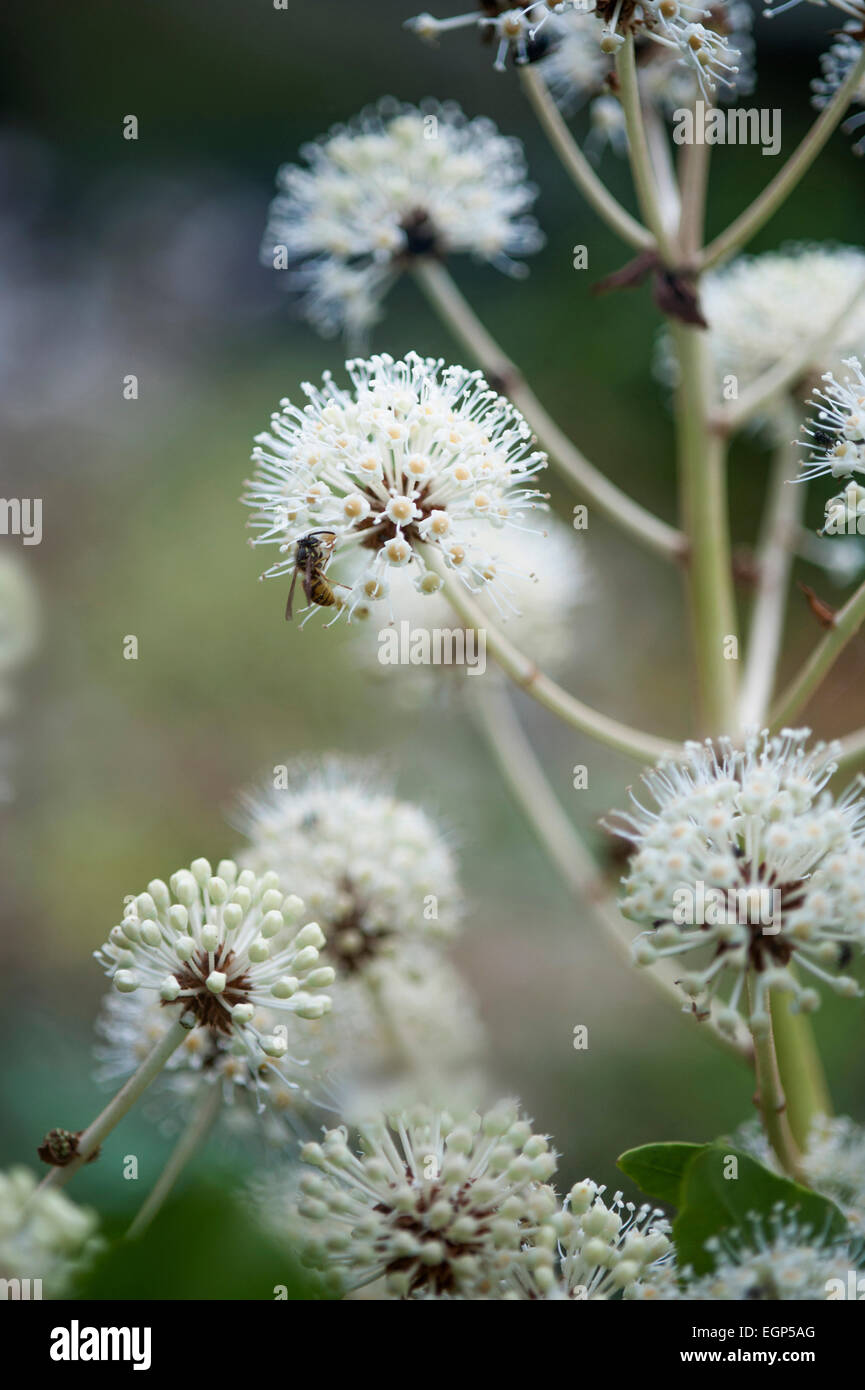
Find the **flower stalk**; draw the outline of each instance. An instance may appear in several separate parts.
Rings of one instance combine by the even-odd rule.
[[[494,759],[516,801],[520,805],[542,848],[576,899],[580,901],[625,965],[633,965],[632,934],[619,911],[615,895],[570,818],[566,815],[532,746],[522,727],[506,691],[486,683],[473,702],[474,713]],[[674,978],[676,971],[663,960],[643,971],[659,994],[684,1017],[682,996]],[[711,1040],[749,1064],[752,1060],[751,1040],[744,1026],[733,1035],[722,1033],[710,1019],[698,1025],[707,1030]]]
[[[215,1122],[222,1104],[221,1086],[217,1081],[205,1085],[205,1091],[170,1155],[156,1183],[130,1225],[126,1239],[136,1239],[143,1235],[161,1209],[188,1163],[203,1145]]]
[[[653,761],[674,751],[676,744],[623,724],[579,701],[541,671],[533,661],[515,647],[503,633],[494,625],[463,584],[439,566],[445,594],[452,607],[467,626],[485,634],[487,648],[505,673],[523,690],[571,727],[618,751],[629,755],[642,762]]]
[[[787,1111],[787,1099],[781,1079],[775,1047],[772,1019],[768,1017],[762,1026],[754,1028],[753,1033],[756,1082],[755,1103],[759,1110],[766,1136],[783,1170],[795,1180],[802,1181],[799,1152],[794,1140]]]
[[[651,232],[622,207],[597,174],[577,144],[561,114],[542,76],[535,65],[527,64],[520,68],[520,76],[524,89],[546,135],[570,177],[596,212],[620,238],[637,250],[651,249],[655,242]]]
[[[757,552],[757,593],[752,615],[740,700],[740,723],[743,728],[756,727],[764,721],[772,692],[783,630],[795,538],[801,523],[806,491],[805,483],[794,485],[791,481],[791,470],[795,467],[792,446],[784,441],[776,450],[769,482],[763,530]]]
[[[706,269],[728,258],[751,240],[782,206],[817,158],[842,119],[857,88],[865,75],[865,46],[862,53],[788,161],[746,210],[725,229],[705,250],[700,258],[702,268]]]

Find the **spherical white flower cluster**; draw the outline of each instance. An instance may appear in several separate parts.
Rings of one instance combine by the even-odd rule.
[[[546,1137],[535,1133],[513,1103],[503,1102],[485,1114],[460,1118],[422,1106],[386,1119],[383,1115],[359,1127],[360,1151],[356,1154],[345,1129],[330,1130],[319,1143],[304,1146],[301,1159],[319,1171],[303,1176],[296,1209],[290,1205],[284,1220],[285,1234],[310,1265],[321,1270],[335,1292],[345,1292],[384,1279],[388,1297],[411,1298],[451,1297],[480,1299],[498,1296],[524,1242],[555,1207],[555,1196],[546,1185],[557,1164]],[[273,1230],[274,1211],[263,1213]]]
[[[343,1115],[353,1113],[373,1095],[404,1097],[404,1090],[422,1086],[427,1097],[462,1077],[476,1102],[483,1089],[479,1068],[484,1049],[483,1032],[471,992],[441,951],[459,929],[463,906],[453,854],[445,836],[429,815],[418,806],[398,799],[386,782],[366,764],[336,757],[311,763],[300,762],[277,767],[278,785],[246,798],[241,824],[251,843],[241,858],[256,870],[269,863],[298,888],[320,922],[328,940],[322,957],[335,968],[333,1015],[318,1042],[316,1069],[330,1071]]]
[[[261,253],[264,263],[286,269],[308,319],[325,334],[344,330],[357,339],[379,316],[382,301],[396,277],[420,258],[439,258],[466,253],[512,275],[525,270],[518,258],[538,250],[544,239],[530,211],[537,191],[528,181],[521,141],[501,135],[488,117],[467,118],[457,104],[428,101],[416,107],[385,99],[301,151],[307,166],[283,165],[277,174],[278,193],[272,204]]]
[[[145,892],[128,901],[123,921],[112,929],[107,942],[96,954],[121,995],[143,990],[191,1028],[199,1026],[240,1045],[257,1066],[286,1055],[289,1040],[281,1027],[262,1033],[257,1012],[265,1008],[269,1015],[289,1013],[302,1018],[318,1019],[330,1009],[330,998],[323,992],[334,979],[334,969],[319,958],[326,939],[317,923],[296,926],[304,911],[300,898],[282,893],[276,872],[259,875],[228,860],[219,862],[215,875],[208,860],[200,859],[171,877],[170,887],[160,880],[151,880]]]
[[[102,1246],[97,1234],[98,1221],[95,1213],[72,1202],[61,1192],[51,1189],[39,1190],[37,1178],[28,1169],[17,1167],[0,1173],[0,1278],[11,1280],[42,1280],[41,1294],[31,1292],[32,1297],[60,1298],[66,1295],[76,1274],[81,1272]]]
[[[860,1234],[865,1234],[865,1128],[846,1116],[830,1118],[821,1115],[813,1123],[805,1150],[801,1157],[801,1165],[804,1176],[813,1188],[843,1208],[851,1228]]]
[[[717,23],[721,3],[711,9],[682,0],[596,0],[591,15],[579,14],[579,19],[589,18],[597,36],[595,41],[603,55],[615,55],[630,35],[651,41],[692,72],[705,96],[713,92],[716,85],[734,82],[739,54],[724,35],[725,24]],[[438,19],[426,12],[407,23],[422,38],[434,42],[447,30],[472,26],[494,41],[495,67],[503,71],[510,54],[518,64],[543,57],[549,40],[556,41],[559,23],[572,19],[574,11],[585,11],[585,5],[574,0],[558,4],[529,3],[520,5],[498,4],[484,5],[481,13],[459,15],[449,19]]]
[[[661,1267],[655,1277],[647,1280],[636,1296],[661,1301],[825,1301],[831,1292],[830,1280],[839,1280],[846,1289],[848,1272],[857,1268],[858,1254],[845,1240],[829,1240],[803,1224],[797,1214],[779,1206],[766,1220],[752,1215],[747,1225],[706,1243],[715,1260],[713,1272],[695,1277],[691,1270],[678,1271],[674,1266]]]
[[[588,1179],[574,1186],[565,1200],[521,1252],[512,1276],[514,1287],[507,1296],[532,1299],[561,1300],[601,1300],[618,1296],[633,1298],[644,1281],[654,1279],[670,1253],[669,1223],[659,1210],[626,1202],[618,1191],[609,1201],[604,1199],[605,1188]]]
[[[802,428],[808,439],[800,443],[810,451],[801,468],[802,477],[806,479],[826,475],[836,479],[847,478],[852,480],[845,489],[826,504],[825,531],[829,533],[856,531],[859,518],[865,510],[865,489],[855,476],[865,474],[865,375],[858,357],[845,358],[843,365],[846,370],[839,381],[832,372],[823,373],[824,389],[816,389],[810,403],[816,414]]]
[[[655,807],[644,807],[632,792],[633,811],[611,828],[633,842],[621,906],[624,915],[652,928],[635,942],[635,961],[644,966],[664,957],[704,956],[708,963],[682,972],[679,981],[696,1014],[705,1016],[725,985],[730,985],[728,998],[716,1015],[717,1026],[732,1031],[737,1025],[739,1007],[746,1005],[753,1029],[768,1027],[768,991],[788,992],[796,1009],[811,1010],[820,1004],[817,990],[803,985],[790,968],[793,963],[846,998],[860,994],[855,979],[829,972],[845,965],[865,940],[865,804],[856,785],[837,802],[825,788],[835,769],[834,747],[819,744],[807,750],[808,730],[785,730],[778,736],[750,735],[741,749],[726,739],[686,745],[684,759],[663,763],[642,778]]]
[[[570,114],[604,90],[613,68],[611,56],[601,47],[601,27],[595,13],[573,10],[554,18],[545,31],[547,46],[537,61],[538,69],[563,112]]]
[[[453,855],[439,828],[420,807],[401,800],[364,764],[333,758],[316,763],[283,764],[277,769],[278,786],[245,797],[241,824],[251,843],[242,859],[258,873],[269,864],[288,882],[292,882],[322,924],[326,935],[325,958],[345,972],[360,971],[372,957],[395,952],[408,939],[442,940],[453,937],[463,911]]]
[[[840,324],[834,341],[823,348],[823,358],[809,364],[816,375],[836,365],[843,356],[865,345],[865,300],[852,303],[865,279],[865,253],[856,248],[804,244],[752,257],[740,257],[722,269],[706,274],[701,287],[701,303],[709,325],[709,347],[714,362],[719,401],[726,381],[735,376],[739,394],[788,354],[818,341],[848,303],[854,306]],[[780,397],[763,409],[762,422],[786,438],[789,432],[784,397]]]
[[[259,436],[253,457],[257,466],[244,500],[253,510],[254,545],[278,544],[283,556],[265,574],[281,577],[297,566],[298,543],[313,532],[325,532],[339,560],[350,554],[359,568],[350,581],[331,591],[336,614],[368,614],[370,604],[386,599],[391,573],[405,568],[422,594],[435,593],[441,585],[440,566],[452,571],[470,590],[495,594],[501,586],[493,538],[505,525],[523,526],[528,511],[543,505],[542,495],[528,484],[546,464],[545,456],[530,449],[531,431],[516,408],[488,387],[481,373],[409,353],[401,362],[384,355],[346,363],[352,389],[339,388],[326,373],[323,387],[303,386],[309,402],[302,410],[286,399],[272,421],[271,432]]]

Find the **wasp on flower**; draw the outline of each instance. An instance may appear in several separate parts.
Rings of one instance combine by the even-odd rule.
[[[470,591],[487,591],[494,602],[500,590],[494,536],[505,526],[529,528],[529,513],[544,505],[544,496],[531,483],[547,463],[544,455],[531,448],[531,432],[517,410],[488,386],[481,373],[409,353],[402,362],[385,355],[345,363],[352,389],[339,388],[328,373],[321,388],[305,383],[308,404],[302,409],[285,400],[268,433],[259,436],[253,458],[257,466],[243,501],[253,509],[254,546],[276,544],[285,557],[271,566],[264,577],[279,577],[299,567],[298,548],[312,531],[330,532],[345,586],[336,615],[366,616],[370,604],[387,598],[390,573],[405,568],[421,594],[434,594],[442,584],[440,568],[453,572]],[[348,560],[355,572],[348,578]]]

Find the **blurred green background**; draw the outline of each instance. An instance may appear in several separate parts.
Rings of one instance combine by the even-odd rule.
[[[459,847],[470,916],[456,956],[479,996],[502,1092],[517,1094],[561,1150],[563,1184],[588,1174],[618,1186],[614,1158],[624,1148],[657,1138],[709,1139],[751,1114],[750,1079],[621,965],[568,901],[468,721],[451,703],[417,714],[357,670],[343,629],[285,627],[283,587],[258,584],[259,557],[247,548],[239,496],[252,441],[281,397],[340,361],[342,350],[294,320],[277,278],[256,260],[276,167],[308,140],[380,95],[451,97],[524,139],[547,243],[524,283],[460,262],[454,272],[485,319],[586,453],[661,515],[675,515],[669,407],[648,368],[659,323],[645,290],[594,300],[589,285],[626,259],[561,174],[523,101],[514,73],[498,74],[472,34],[456,33],[431,50],[400,28],[415,4],[324,0],[275,11],[269,0],[81,0],[75,3],[8,3],[0,20],[0,362],[2,494],[44,498],[44,543],[23,553],[43,603],[42,651],[24,677],[14,729],[14,801],[2,810],[2,1162],[35,1161],[34,1146],[51,1125],[83,1126],[102,1100],[90,1073],[92,1023],[104,982],[90,955],[117,918],[123,897],[202,853],[218,859],[238,844],[229,817],[238,790],[293,754],[327,749],[378,756],[393,766],[400,791],[443,817]],[[584,541],[596,580],[574,630],[564,679],[587,701],[667,736],[690,732],[692,690],[679,579],[594,517]],[[224,1219],[253,1243],[230,1278],[189,1232],[219,1232],[238,1161],[213,1146],[199,1164],[212,1186],[175,1202],[171,1232],[154,1231],[151,1258],[92,1286],[153,1297],[153,1269],[178,1262],[167,1296],[269,1297],[274,1253],[235,1216]],[[621,801],[637,767],[564,730],[524,701],[518,706],[564,803],[598,846],[597,816]],[[750,249],[807,237],[855,242],[863,221],[863,168],[840,135],[788,207]],[[828,25],[805,5],[782,21],[757,21],[760,105],[783,107],[785,153],[809,122],[808,88]],[[134,1114],[73,1188],[122,1224],[144,1193],[121,1177],[119,1155],[138,1153],[146,1183],[170,1141]],[[863,1009],[829,1002],[816,1019],[838,1108],[863,1117]],[[394,292],[372,348],[461,356],[408,282]],[[808,718],[823,736],[844,732],[865,721],[865,640],[855,640]],[[710,231],[736,213],[777,168],[754,148],[734,148],[714,159]],[[755,539],[767,455],[748,440],[735,446],[730,477],[735,537]],[[784,667],[792,670],[819,636],[804,604],[794,597]],[[800,575],[833,603],[842,596],[823,572],[801,565]],[[604,167],[617,193],[628,196],[624,167],[608,155]],[[570,269],[573,244],[588,244],[590,273]],[[589,790],[571,791],[574,764],[589,765]],[[122,377],[139,375],[140,400],[123,402]],[[590,1027],[589,1052],[573,1051],[575,1024]],[[122,118],[139,116],[139,141],[122,140]],[[557,509],[566,517],[574,499],[553,479]],[[139,637],[139,660],[123,660],[125,635]]]

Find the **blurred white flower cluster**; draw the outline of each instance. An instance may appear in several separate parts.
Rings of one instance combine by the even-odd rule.
[[[865,349],[865,253],[855,247],[801,243],[756,256],[743,256],[703,277],[700,303],[709,325],[709,344],[715,370],[717,401],[729,398],[731,386],[739,396],[783,358],[814,343],[815,360],[804,366],[801,380],[763,405],[758,420],[774,440],[788,438],[791,407],[801,418],[803,394],[807,394],[808,384],[853,352]],[[659,367],[668,380],[674,375],[670,350],[663,346]],[[828,342],[825,335],[838,323]]]
[[[865,1236],[865,1128],[849,1117],[818,1115],[813,1122],[800,1158],[801,1171],[808,1184],[817,1192],[831,1200],[842,1210],[855,1239]],[[756,1157],[763,1164],[778,1171],[777,1160],[758,1121],[751,1121],[739,1128],[734,1137],[737,1146]]]
[[[171,883],[181,914],[157,881],[128,905],[126,916],[100,954],[116,983],[99,1016],[97,1056],[100,1079],[113,1081],[134,1071],[181,1013],[189,1015],[190,1029],[156,1082],[147,1109],[172,1129],[213,1086],[219,1088],[219,1121],[224,1132],[238,1139],[254,1136],[282,1148],[292,1134],[305,1134],[322,1110],[350,1116],[371,1105],[401,1103],[415,1094],[467,1094],[473,1104],[484,1092],[484,1032],[472,994],[443,949],[457,931],[463,911],[454,858],[447,840],[424,810],[398,799],[365,764],[334,758],[280,767],[278,785],[245,797],[240,821],[249,842],[239,855],[241,867],[223,860],[214,876],[201,860]],[[291,883],[304,894],[286,899],[276,882]],[[246,907],[247,917],[234,926],[234,905]],[[317,923],[293,926],[314,912]]]
[[[824,1301],[832,1297],[833,1287],[847,1289],[849,1273],[861,1267],[862,1252],[845,1238],[830,1239],[822,1232],[813,1230],[798,1214],[779,1206],[767,1219],[752,1217],[746,1224],[706,1243],[714,1265],[712,1272],[696,1276],[691,1269],[680,1270],[672,1263],[661,1267],[638,1290],[636,1296],[645,1300],[726,1301]]]
[[[61,1192],[39,1189],[36,1176],[22,1166],[0,1172],[0,1277],[4,1280],[41,1280],[41,1291],[35,1293],[31,1284],[30,1297],[61,1298],[68,1295],[73,1281],[99,1251],[102,1243],[97,1233],[98,1223],[95,1213],[74,1203]]]
[[[343,1116],[370,1104],[369,1095],[399,1097],[435,1094],[458,1083],[477,1096],[482,1089],[483,1032],[473,997],[443,950],[458,929],[464,911],[454,857],[446,836],[422,808],[397,799],[386,783],[365,764],[332,758],[316,764],[287,766],[279,786],[247,799],[243,828],[251,843],[243,858],[254,867],[268,862],[299,885],[323,927],[328,943],[323,955],[335,968],[333,1015],[321,1030]]]
[[[380,305],[395,279],[419,258],[443,259],[453,254],[468,254],[511,275],[525,271],[519,258],[538,250],[544,239],[530,211],[537,190],[527,181],[521,141],[501,135],[489,117],[467,118],[456,103],[427,101],[417,108],[388,98],[301,150],[306,165],[283,165],[277,174],[278,193],[271,206],[261,254],[265,264],[288,272],[288,286],[298,292],[305,316],[323,333],[344,331],[357,342],[380,315]]]

